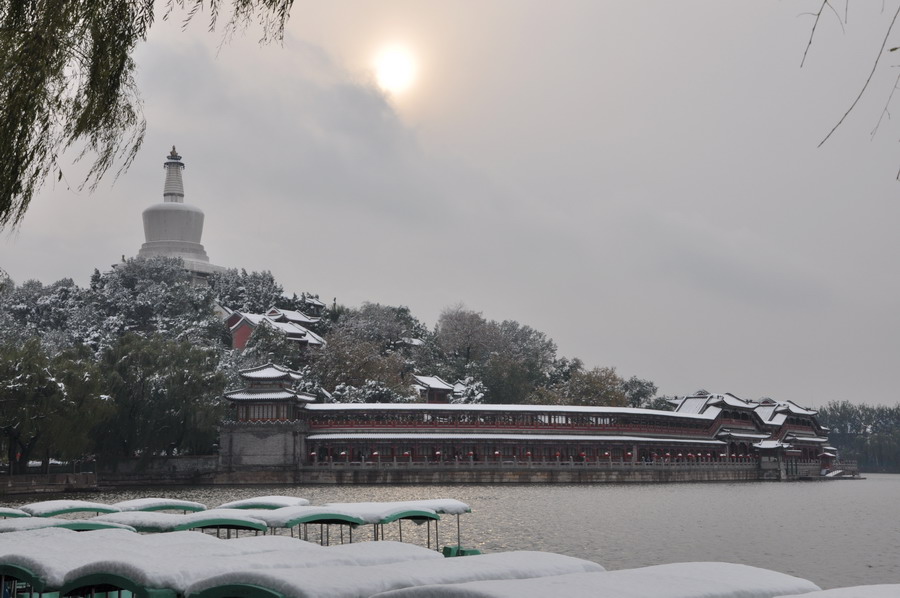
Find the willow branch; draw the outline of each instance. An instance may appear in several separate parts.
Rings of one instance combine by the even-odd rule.
[[[900,7],[898,7],[887,30],[876,58],[874,62],[870,73],[856,98],[840,119],[818,145],[817,147],[821,147],[830,137],[844,121],[857,104],[868,87],[877,68],[884,51],[885,47],[900,14]]]

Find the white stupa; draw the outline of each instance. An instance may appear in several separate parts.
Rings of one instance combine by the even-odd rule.
[[[163,194],[163,201],[148,208],[143,212],[143,222],[146,241],[141,248],[137,257],[165,256],[182,258],[186,269],[197,276],[204,277],[225,268],[211,264],[201,241],[204,219],[204,213],[198,208],[184,203],[184,191],[182,177],[183,163],[174,146],[164,165],[166,173]]]

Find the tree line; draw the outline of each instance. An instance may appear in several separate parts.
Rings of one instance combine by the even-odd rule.
[[[169,454],[205,454],[214,450],[217,426],[227,414],[222,391],[240,386],[239,370],[272,361],[302,372],[297,388],[315,394],[323,401],[391,402],[420,400],[412,388],[413,374],[436,375],[461,386],[457,402],[601,405],[668,408],[652,382],[633,376],[626,379],[610,367],[588,367],[579,359],[559,356],[553,339],[533,328],[512,320],[494,321],[461,305],[445,308],[433,329],[415,317],[407,307],[368,303],[352,308],[332,302],[312,329],[326,339],[325,348],[305,349],[269,326],[258,326],[244,350],[232,350],[230,333],[217,306],[258,314],[273,307],[303,311],[307,294],[287,296],[270,273],[231,270],[211,276],[208,285],[194,285],[177,258],[128,259],[108,272],[95,271],[85,288],[67,278],[48,285],[32,280],[19,285],[0,275],[0,454],[12,473],[21,473],[36,459],[46,467],[53,459],[69,462],[88,458],[111,459]]]
[[[818,411],[819,422],[830,428],[829,437],[830,442],[839,452],[842,458],[857,460],[861,471],[900,473],[900,405],[890,406],[876,406],[865,404],[854,404],[847,401],[832,401]]]

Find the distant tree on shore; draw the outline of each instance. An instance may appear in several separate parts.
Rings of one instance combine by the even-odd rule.
[[[847,401],[832,401],[818,411],[818,416],[821,423],[830,428],[829,440],[840,453],[843,458],[857,460],[861,471],[900,473],[900,405],[891,407],[862,404],[854,404]]]

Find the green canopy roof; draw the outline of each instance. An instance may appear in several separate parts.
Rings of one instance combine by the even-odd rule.
[[[266,532],[268,528],[264,523],[258,523],[244,519],[219,516],[211,516],[208,518],[199,518],[173,527],[171,531],[179,531],[190,530],[200,528],[214,528],[237,529],[253,530]]]
[[[285,521],[282,527],[289,528],[302,524],[326,524],[349,525],[355,526],[367,523],[363,519],[351,515],[340,513],[332,512],[330,513],[312,513],[296,517]]]
[[[227,584],[210,588],[200,592],[191,594],[189,598],[285,598],[284,594],[278,592],[274,590],[260,586],[251,584]]]
[[[395,513],[384,518],[378,522],[382,524],[389,523],[402,519],[412,520],[417,523],[422,523],[427,520],[440,520],[440,515],[432,511],[418,510],[408,510]]]
[[[177,592],[170,589],[148,588],[127,577],[109,573],[92,573],[69,581],[58,591],[61,597],[80,589],[89,589],[91,592],[81,593],[77,595],[109,594],[116,590],[120,591],[124,590],[129,592],[136,598],[177,598]]]

